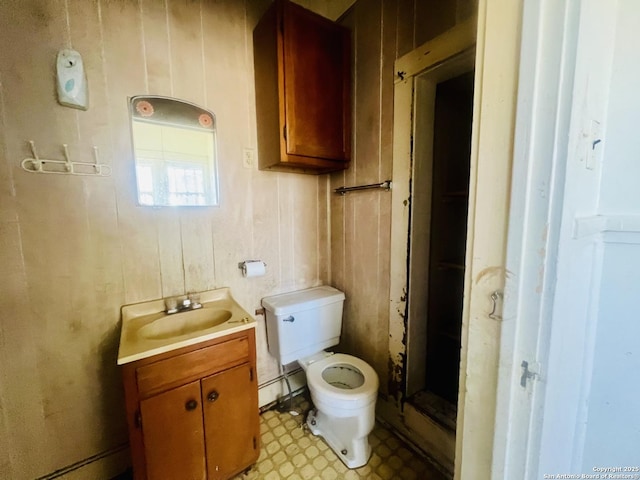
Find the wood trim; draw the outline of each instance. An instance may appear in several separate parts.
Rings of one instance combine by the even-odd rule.
[[[394,127],[392,176],[394,185],[391,202],[390,283],[389,334],[389,358],[392,368],[389,369],[388,388],[390,398],[394,398],[399,408],[404,393],[405,359],[406,352],[405,337],[405,320],[407,312],[407,259],[409,244],[409,221],[411,210],[411,194],[410,189],[412,153],[412,117],[406,113],[412,112],[413,100],[413,77],[396,83],[394,90]]]
[[[428,68],[432,68],[456,55],[474,47],[476,41],[477,21],[477,17],[473,16],[433,39],[425,43],[395,61],[395,83],[401,82],[404,78],[408,78],[416,75]]]
[[[424,132],[419,136],[414,134],[411,167],[411,214],[410,223],[411,233],[409,279],[409,296],[410,300],[408,308],[406,371],[406,393],[408,397],[424,388],[425,382],[427,355],[427,325],[414,319],[428,318],[428,296],[417,292],[427,292],[429,283],[428,274],[430,259],[432,188],[435,107],[437,84],[474,70],[474,47],[451,57],[433,68],[429,68],[414,77],[414,114],[412,131]],[[468,196],[468,191],[456,192],[466,203]],[[464,260],[460,258],[460,270],[464,271]]]
[[[476,18],[472,17],[400,58],[394,64],[396,75],[394,90],[393,156],[392,175],[394,186],[392,193],[391,218],[390,288],[389,333],[389,354],[393,367],[390,371],[389,392],[398,403],[406,393],[407,370],[406,339],[407,332],[405,322],[408,318],[407,287],[409,276],[407,265],[410,244],[409,233],[413,203],[411,187],[414,165],[414,146],[413,130],[415,93],[414,88],[417,75],[428,74],[430,82],[436,83],[473,68],[475,46]],[[399,77],[396,72],[404,72]]]

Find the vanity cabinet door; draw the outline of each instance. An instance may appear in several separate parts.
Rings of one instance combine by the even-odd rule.
[[[202,399],[206,440],[208,480],[227,479],[256,462],[259,455],[259,421],[257,383],[252,365],[248,363],[202,379]]]
[[[202,480],[206,479],[205,455],[200,382],[196,381],[140,401],[140,409],[144,443],[144,451],[146,459],[147,480],[165,480],[169,479]]]

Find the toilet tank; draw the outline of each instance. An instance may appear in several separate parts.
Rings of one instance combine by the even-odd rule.
[[[345,297],[344,293],[330,286],[322,286],[263,298],[262,305],[265,309],[268,346],[270,353],[279,360],[280,364],[284,365],[313,354],[339,343],[341,330],[343,306]]]

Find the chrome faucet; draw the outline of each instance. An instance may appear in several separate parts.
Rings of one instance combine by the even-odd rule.
[[[193,310],[197,309],[202,308],[202,304],[200,302],[200,298],[199,294],[190,294],[185,297],[169,297],[165,299],[165,304],[166,308],[165,313],[168,315],[173,314],[187,310]]]

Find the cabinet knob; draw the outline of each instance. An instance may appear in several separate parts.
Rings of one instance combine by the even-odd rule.
[[[186,402],[185,407],[187,411],[191,411],[196,409],[198,405],[198,403],[196,400],[192,399]]]
[[[219,398],[219,394],[217,391],[213,390],[208,394],[207,398],[209,402],[214,402]]]

